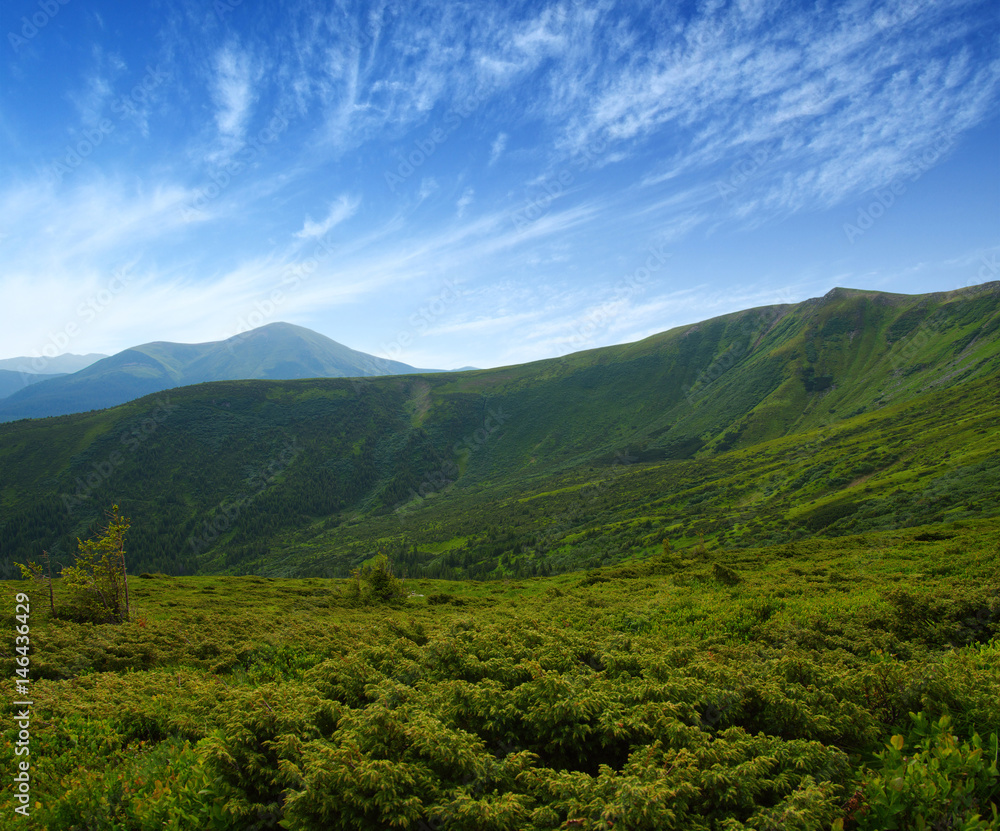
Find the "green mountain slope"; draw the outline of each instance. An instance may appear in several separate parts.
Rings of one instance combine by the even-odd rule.
[[[0,399],[8,396],[22,389],[31,384],[54,377],[50,375],[44,375],[0,369]]]
[[[609,563],[672,547],[744,545],[997,514],[1000,443],[997,373],[1000,369],[1000,283],[960,291],[912,297],[840,289],[802,304],[754,309],[666,332],[640,342],[495,370],[382,378],[222,382],[175,389],[103,412],[0,425],[0,495],[3,568],[46,547],[63,557],[113,500],[132,518],[133,567],[170,572],[223,571],[280,574],[342,574],[382,546],[410,571],[435,576],[530,574]]]
[[[43,381],[38,386],[16,392],[0,403],[0,421],[74,413],[113,406],[156,392],[180,386],[216,380],[256,379],[290,379],[316,377],[341,377],[406,374],[420,371],[408,365],[358,352],[308,329],[285,323],[273,323],[219,342],[196,344],[157,342],[131,348],[96,362],[69,376]]]

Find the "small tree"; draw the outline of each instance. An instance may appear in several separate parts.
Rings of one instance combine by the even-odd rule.
[[[45,559],[45,567],[39,564],[31,561],[25,564],[17,564],[22,574],[22,578],[46,583],[50,600],[50,612],[55,618],[54,597],[52,581],[51,561],[47,551],[43,551],[43,555]]]
[[[372,594],[378,601],[389,602],[405,597],[405,591],[402,585],[392,573],[392,567],[388,557],[384,553],[380,553],[373,562],[366,576]]]
[[[347,586],[346,598],[353,602],[360,602],[366,605],[378,603],[390,603],[405,600],[406,591],[402,583],[392,574],[392,566],[387,556],[383,553],[378,553],[371,565],[353,569],[351,573],[351,579]]]
[[[61,574],[66,586],[90,597],[96,602],[103,616],[115,622],[129,621],[130,609],[125,557],[124,538],[131,523],[121,515],[116,504],[107,515],[109,519],[108,525],[102,529],[93,537],[85,541],[78,539],[78,549],[75,566],[63,568]]]

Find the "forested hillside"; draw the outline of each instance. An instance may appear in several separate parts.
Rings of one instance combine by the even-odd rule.
[[[837,289],[820,299],[732,314],[632,343],[504,369],[380,378],[210,383],[166,391],[111,410],[0,425],[3,574],[14,576],[12,563],[50,549],[59,562],[112,502],[133,518],[133,557],[137,568],[175,574],[219,572],[285,575],[343,575],[381,548],[393,553],[408,573],[452,577],[544,574],[656,552],[667,540],[677,545],[745,545],[996,514],[998,508],[998,371],[1000,367],[1000,283],[955,292],[914,297]]]

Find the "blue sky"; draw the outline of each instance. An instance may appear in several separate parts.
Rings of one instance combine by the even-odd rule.
[[[1000,8],[994,1],[782,4],[778,2],[331,3],[206,0],[196,3],[6,0],[2,7],[0,118],[0,357],[114,351],[153,340],[212,342],[279,319],[306,326],[357,349],[424,367],[499,366],[619,343],[741,308],[806,299],[840,286],[908,293],[948,290],[1000,278]]]

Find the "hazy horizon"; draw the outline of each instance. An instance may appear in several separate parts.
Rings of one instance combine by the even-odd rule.
[[[117,353],[98,352],[83,354],[68,352],[59,353],[59,356],[53,356],[51,350],[47,353],[43,352],[33,357],[43,363],[52,362],[55,357],[61,358],[72,357],[94,357],[93,363],[104,358],[110,357]],[[176,343],[188,345],[202,345],[221,342],[252,330],[245,330],[247,331],[231,335],[227,338],[222,338],[206,341],[165,341],[159,338],[152,341],[146,341],[143,343],[132,344],[124,349],[139,347],[146,344],[161,342]],[[8,365],[15,361],[23,361],[27,358],[29,362],[32,360],[33,356],[11,356],[0,358],[0,369],[12,369],[18,371],[25,371],[36,372],[35,370],[27,369],[23,369],[20,365],[16,366]],[[500,365],[489,367],[481,367],[469,365],[465,365],[460,367],[449,367],[446,371],[455,371],[461,369],[480,369],[499,368]],[[349,348],[354,349],[350,344],[346,344],[339,341],[334,337],[307,327],[303,327],[315,333],[331,339]],[[841,288],[853,291],[879,291],[872,289],[864,289],[852,286],[841,286],[833,288]],[[283,323],[290,323],[287,321],[273,321],[254,328],[263,328],[271,325]],[[702,322],[707,319],[694,320],[679,324],[679,326],[689,325]],[[958,290],[972,288],[982,284],[971,284],[973,285],[960,287]],[[553,355],[549,356],[541,356],[541,361],[547,358],[559,357],[561,355]],[[592,347],[581,347],[579,352]],[[430,371],[442,371],[439,367]],[[45,374],[46,370],[43,370],[37,374]],[[900,292],[901,296],[909,294],[904,292]],[[47,370],[53,372],[59,372],[56,370]],[[988,283],[998,281],[985,281]],[[677,328],[675,325],[669,328]],[[635,341],[625,341],[626,343]],[[745,309],[735,311],[744,311]],[[643,338],[637,338],[638,341]],[[299,324],[291,324],[298,326]]]

